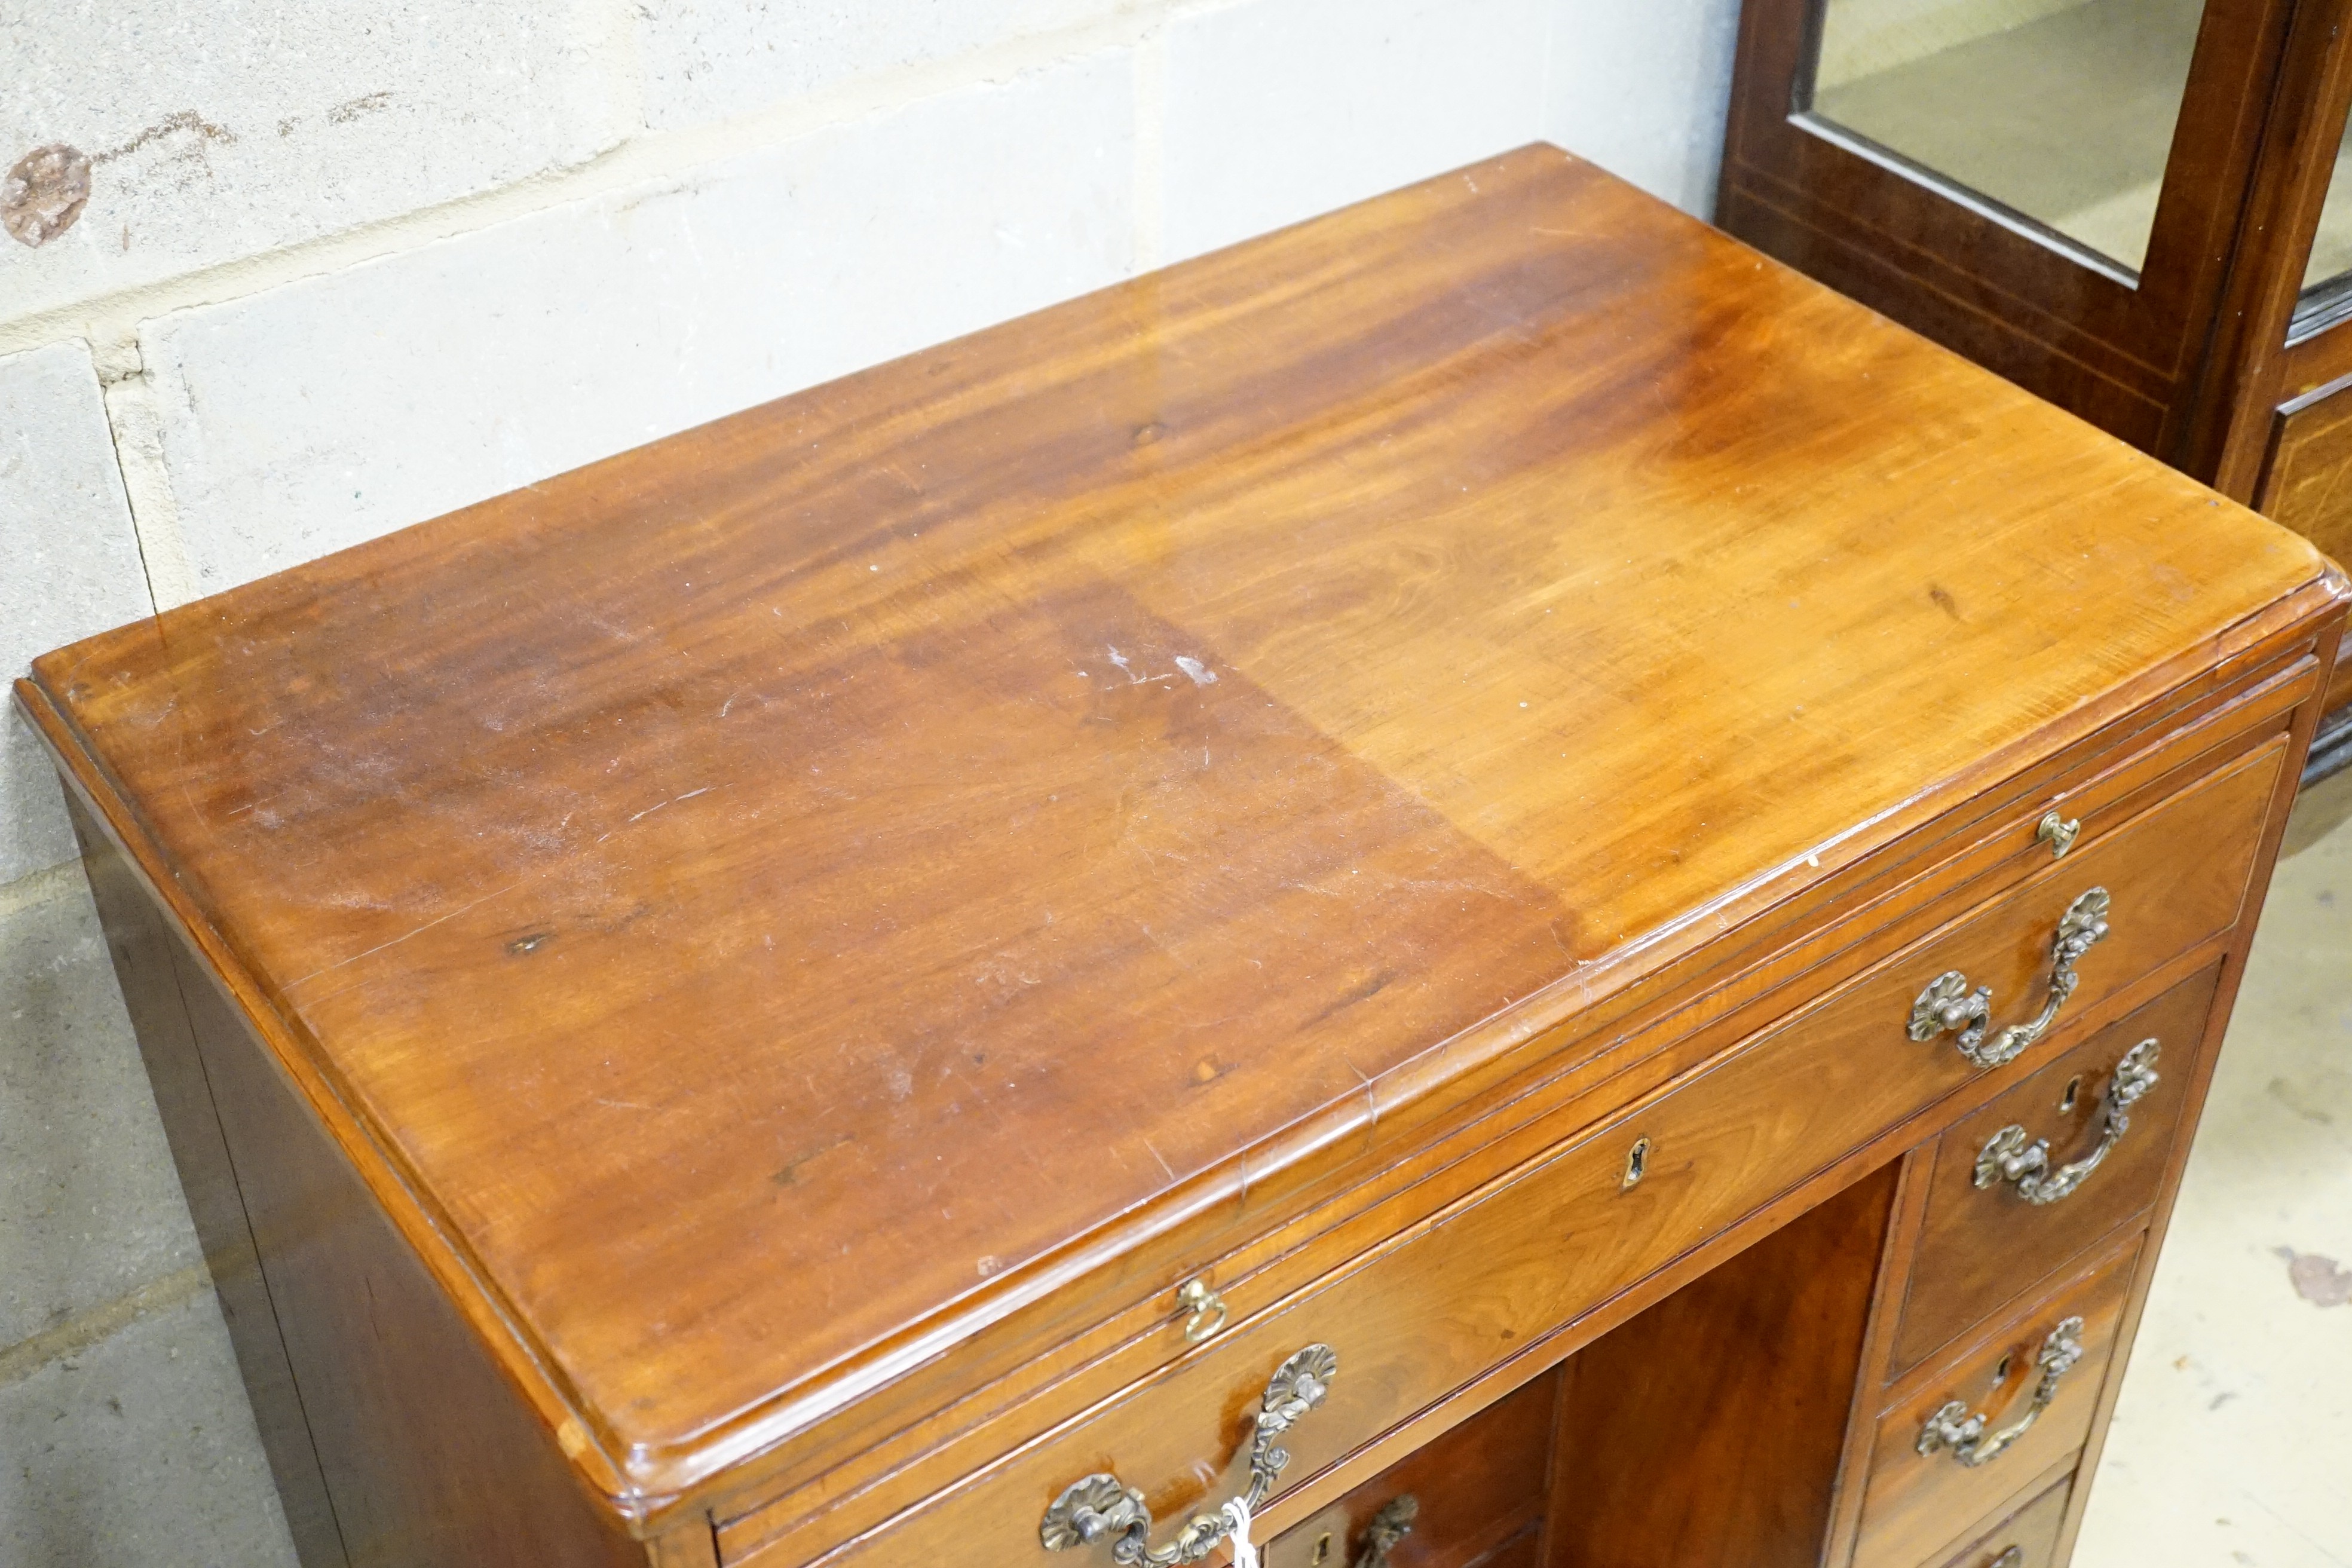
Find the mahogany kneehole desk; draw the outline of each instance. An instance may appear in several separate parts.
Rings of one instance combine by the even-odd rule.
[[[1557,150],[1537,146],[711,425],[45,657],[16,692],[68,780],[119,970],[305,1564],[1060,1565],[1223,1560],[1241,1495],[1270,1565],[2049,1565],[2066,1556],[2345,615],[2345,582],[2299,539]]]

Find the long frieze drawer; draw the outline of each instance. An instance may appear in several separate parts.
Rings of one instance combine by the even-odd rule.
[[[1045,1552],[1038,1533],[1045,1505],[1087,1475],[1105,1472],[1142,1491],[1153,1520],[1218,1501],[1246,1481],[1250,1426],[1276,1370],[1310,1345],[1329,1345],[1339,1363],[1317,1408],[1286,1435],[1286,1485],[1316,1472],[1672,1261],[1694,1238],[1715,1235],[1902,1122],[1979,1073],[1951,1032],[1919,1040],[1907,1026],[1922,986],[1949,970],[1989,978],[2000,1007],[2038,1016],[2053,980],[2053,935],[2090,888],[2107,891],[2109,931],[2074,963],[2076,1010],[2230,925],[2235,918],[2285,747],[2275,742],[2198,782],[2096,842],[1621,1115],[1433,1215],[1083,1416],[943,1490],[898,1524],[871,1531],[843,1562],[911,1561],[936,1554],[1000,1564],[1076,1561]],[[786,1566],[835,1544],[822,1521],[794,1521],[754,1509],[721,1528],[722,1555]],[[2010,1026],[1989,1019],[1985,1040]]]
[[[2113,1351],[2138,1247],[2137,1240],[2087,1268],[2083,1275],[1933,1374],[1912,1381],[1876,1423],[1854,1568],[1915,1568],[2018,1492],[2078,1452],[2088,1435]]]
[[[2090,1037],[1945,1132],[1936,1157],[1922,1231],[1905,1299],[1892,1367],[1906,1371],[2152,1203],[2177,1130],[2219,975],[2218,962]]]

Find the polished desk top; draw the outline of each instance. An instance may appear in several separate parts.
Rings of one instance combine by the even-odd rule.
[[[2162,688],[2171,661],[2287,597],[2337,591],[2308,545],[2001,382],[1557,151],[1538,146],[734,416],[48,656],[23,696],[102,790],[121,830],[349,1142],[421,1245],[479,1292],[475,1321],[579,1420],[574,1459],[648,1478],[686,1476],[709,1434],[802,1424],[1051,1279],[1066,1258],[1235,1195],[1304,1149],[1372,1136],[1383,1111],[1612,993]]]

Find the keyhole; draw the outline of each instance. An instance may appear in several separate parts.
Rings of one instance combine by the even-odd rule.
[[[2061,1114],[2071,1114],[2077,1105],[2083,1079],[2079,1074],[2072,1078],[2066,1085],[2058,1108]]]
[[[1329,1558],[1333,1543],[1333,1532],[1325,1531],[1316,1538],[1311,1563],[1318,1567]]]
[[[1650,1149],[1650,1139],[1643,1137],[1636,1141],[1628,1154],[1621,1184],[1622,1189],[1629,1189],[1642,1181],[1646,1174],[1647,1159]]]
[[[2005,1384],[2013,1368],[2014,1352],[2004,1353],[1994,1369],[1992,1379],[1993,1387],[1998,1388]]]

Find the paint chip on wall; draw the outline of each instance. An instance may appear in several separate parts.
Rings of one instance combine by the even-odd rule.
[[[90,194],[91,159],[72,146],[58,143],[37,147],[18,160],[0,184],[0,226],[21,244],[36,249],[71,227],[85,207]]]

